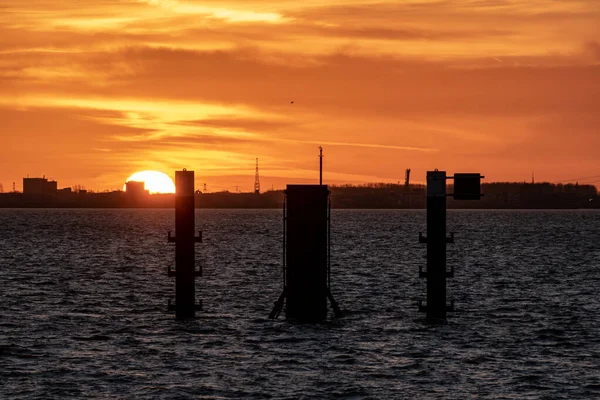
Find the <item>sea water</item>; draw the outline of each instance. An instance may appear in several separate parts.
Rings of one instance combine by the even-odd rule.
[[[417,301],[425,298],[425,281],[418,276],[419,266],[425,267],[426,246],[418,243],[418,232],[425,232],[426,213],[421,210],[334,210],[332,216],[332,292],[346,316],[313,325],[291,324],[281,315],[277,321],[266,318],[282,290],[282,212],[278,210],[197,210],[197,227],[203,230],[204,242],[197,245],[197,264],[202,266],[203,276],[197,279],[197,296],[204,308],[193,321],[177,321],[167,310],[167,300],[174,297],[174,278],[167,277],[167,265],[174,265],[174,246],[167,243],[167,230],[174,230],[174,210],[69,210],[65,209],[5,210],[0,213],[0,398],[54,399],[87,398],[400,399],[404,398],[479,399],[600,399],[600,211],[448,211],[448,231],[455,231],[455,243],[448,245],[448,268],[454,266],[455,278],[448,280],[450,298],[456,303],[445,324],[429,324],[418,310]]]

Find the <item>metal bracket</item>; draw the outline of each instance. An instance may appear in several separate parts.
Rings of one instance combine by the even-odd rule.
[[[167,268],[167,273],[169,277],[172,277],[177,275],[176,270],[172,269],[171,268],[170,264]],[[202,275],[202,271],[201,269],[199,270],[194,269],[194,277],[201,277]]]
[[[424,271],[422,267],[420,265],[419,270],[419,277],[422,278],[428,278],[428,271]],[[454,276],[454,267],[452,266],[450,271],[446,271],[446,277],[449,278],[453,278]]]
[[[428,238],[425,236],[423,236],[422,232],[419,232],[419,243],[428,243]],[[450,237],[446,237],[445,240],[446,243],[454,243],[454,232],[450,232]]]
[[[422,300],[419,300],[418,303],[419,311],[422,312],[427,312],[428,306],[423,304]],[[454,306],[454,300],[451,300],[451,304],[450,305],[446,305],[446,310],[447,312],[451,312],[455,311]]]
[[[202,243],[203,241],[203,236],[202,231],[198,231],[198,236],[195,236],[194,239],[195,243]],[[174,243],[177,241],[176,236],[172,236],[171,231],[168,231],[168,242],[170,243]]]
[[[176,311],[176,302],[172,302],[172,299],[168,299],[168,311]],[[202,311],[202,302],[200,299],[199,302],[194,305],[196,311]]]

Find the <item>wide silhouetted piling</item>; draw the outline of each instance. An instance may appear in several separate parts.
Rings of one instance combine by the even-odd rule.
[[[270,316],[276,319],[286,298],[286,317],[292,319],[303,322],[319,322],[327,317],[327,300],[329,299],[337,317],[342,315],[330,292],[329,235],[330,207],[329,202],[329,191],[327,185],[288,185],[285,192],[284,233],[284,290]]]
[[[195,317],[195,310],[201,308],[195,302],[195,276],[201,276],[201,270],[195,270],[195,242],[201,242],[201,235],[195,237],[195,215],[194,192],[194,171],[185,170],[176,172],[175,176],[176,186],[175,211],[175,237],[171,236],[169,231],[169,242],[174,242],[176,254],[175,259],[176,266],[175,271],[169,270],[169,276],[175,276],[175,281],[176,296],[174,308],[176,313],[176,317],[184,319]]]
[[[310,321],[316,321],[324,319],[327,313],[327,299],[328,209],[329,191],[326,185],[288,185],[286,190],[287,220],[286,230],[287,234],[286,269],[287,295],[286,314],[287,318]]]

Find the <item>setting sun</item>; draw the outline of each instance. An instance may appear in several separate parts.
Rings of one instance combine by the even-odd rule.
[[[128,178],[126,182],[133,181],[144,182],[145,188],[147,190],[152,194],[161,193],[175,193],[175,186],[172,179],[167,175],[161,172],[149,170],[137,172],[132,175]],[[126,191],[126,185],[124,185],[123,190]]]

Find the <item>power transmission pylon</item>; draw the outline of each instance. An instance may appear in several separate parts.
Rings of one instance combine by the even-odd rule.
[[[255,174],[254,193],[259,195],[260,191],[259,170],[258,163],[258,158],[256,158],[256,170]]]

